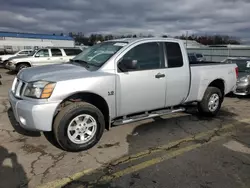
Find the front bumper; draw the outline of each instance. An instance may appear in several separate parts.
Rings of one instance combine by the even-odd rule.
[[[9,92],[9,101],[13,111],[16,120],[20,125],[22,127],[25,129],[33,131],[50,131],[52,130],[52,126],[54,114],[56,109],[59,104],[60,103],[47,103],[39,104],[35,102],[24,100],[17,99],[13,94],[11,90]]]
[[[11,64],[8,62],[5,67],[7,69],[14,71],[16,70],[16,65],[12,64]]]
[[[250,84],[248,83],[243,83],[239,82],[239,84],[238,82],[235,90],[234,91],[235,96],[236,95],[240,95],[245,96],[250,94]]]

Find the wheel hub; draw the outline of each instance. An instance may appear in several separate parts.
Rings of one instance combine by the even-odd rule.
[[[216,93],[212,95],[211,96],[209,100],[208,107],[211,112],[217,111],[215,110],[218,108],[219,104],[219,95]]]
[[[91,116],[86,114],[82,114],[74,118],[70,123],[67,130],[68,138],[73,142],[77,144],[82,144],[87,142],[91,139],[92,139],[96,132],[97,128],[97,123],[95,119]]]

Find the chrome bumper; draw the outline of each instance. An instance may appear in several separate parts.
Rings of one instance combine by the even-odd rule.
[[[40,104],[30,101],[16,99],[11,90],[9,92],[9,101],[13,111],[16,120],[20,125],[22,127],[25,129],[35,131],[50,131],[52,130],[52,126],[54,114],[56,109],[59,104],[60,103],[50,103]]]
[[[6,69],[14,71],[16,70],[16,66],[12,64],[13,65],[11,65],[7,63],[5,67]]]

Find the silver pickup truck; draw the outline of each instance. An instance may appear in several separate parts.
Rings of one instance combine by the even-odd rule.
[[[100,139],[105,129],[109,129],[113,125],[119,125],[172,113],[184,111],[188,103],[196,102],[200,113],[206,116],[215,116],[220,109],[225,95],[235,89],[238,71],[238,67],[234,64],[201,64],[190,65],[185,47],[180,40],[164,38],[146,38],[142,39],[125,39],[113,40],[97,44],[87,49],[66,64],[50,65],[24,69],[18,73],[9,92],[9,100],[16,119],[24,129],[36,131],[48,131],[52,133],[62,148],[68,151],[77,151],[86,150],[94,146]]]

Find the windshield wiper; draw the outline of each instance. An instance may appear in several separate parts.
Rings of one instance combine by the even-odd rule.
[[[83,63],[85,66],[85,67],[89,68],[89,63],[83,60],[77,60],[79,59],[76,60],[70,59],[70,63],[71,62]]]

